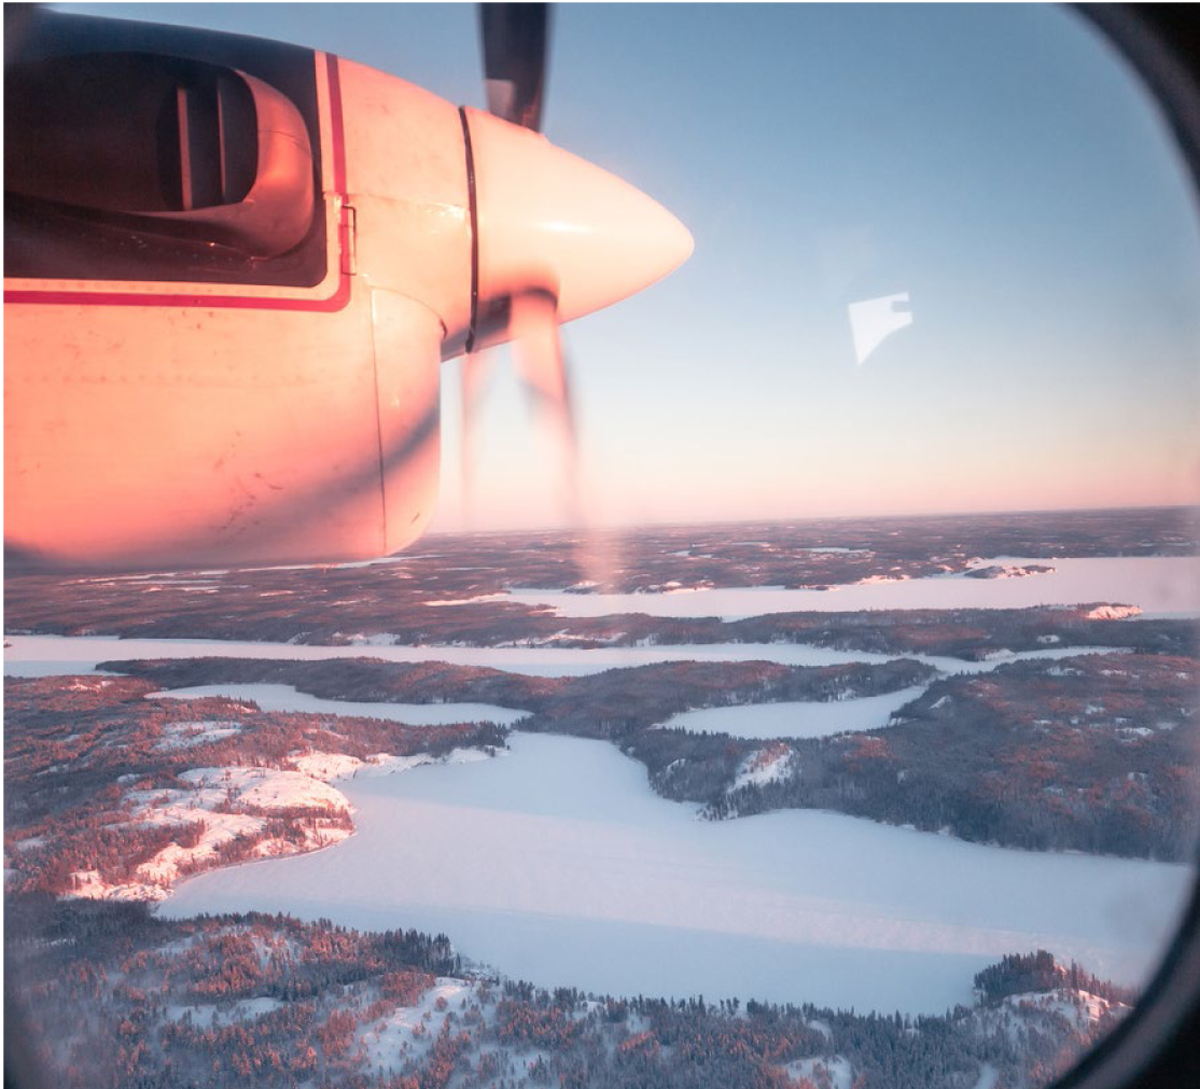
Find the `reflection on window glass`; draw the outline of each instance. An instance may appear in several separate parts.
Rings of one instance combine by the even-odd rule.
[[[442,495],[434,531],[403,554],[373,563],[9,578],[6,584],[6,924],[13,1004],[26,1019],[32,1057],[59,1086],[764,1086],[979,1089],[1044,1086],[1125,1018],[1158,965],[1196,876],[1200,580],[1196,517],[1200,244],[1193,201],[1161,122],[1125,70],[1069,12],[1038,7],[567,6],[557,14],[546,132],[551,140],[626,175],[675,210],[697,240],[692,261],[643,296],[567,328],[580,442],[580,493],[563,499],[561,447],[532,425],[512,368],[493,367],[469,444],[462,441],[458,363],[444,367]],[[334,18],[319,4],[293,12],[296,36],[450,96],[476,96],[471,11],[434,5]],[[283,30],[254,5],[185,14],[146,4],[134,13],[278,37]]]

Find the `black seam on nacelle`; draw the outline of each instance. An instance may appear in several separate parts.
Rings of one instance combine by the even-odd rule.
[[[464,107],[459,107],[459,114],[463,132],[469,204],[469,211],[471,238],[471,277],[469,326],[464,350],[469,353],[473,350],[476,339],[476,330],[478,313],[479,273],[478,213],[477,208],[475,170],[468,118]]]

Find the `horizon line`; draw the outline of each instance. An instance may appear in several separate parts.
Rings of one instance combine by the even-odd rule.
[[[595,533],[633,531],[658,528],[683,528],[718,525],[781,525],[823,522],[856,522],[874,520],[913,520],[943,518],[982,518],[1009,516],[1127,513],[1135,511],[1192,512],[1193,517],[1200,523],[1200,502],[1192,504],[1141,504],[1106,507],[1089,506],[1049,508],[1010,508],[1006,509],[903,512],[880,512],[865,514],[818,514],[798,516],[673,519],[590,524],[582,523],[549,523],[482,528],[432,529],[413,544],[436,537],[506,534],[570,533]]]

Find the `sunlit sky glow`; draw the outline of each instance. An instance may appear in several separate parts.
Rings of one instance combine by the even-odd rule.
[[[1182,503],[1199,494],[1200,239],[1194,210],[1164,128],[1120,63],[1070,11],[1040,6],[563,5],[556,11],[545,129],[551,140],[619,174],[674,210],[695,235],[696,252],[684,269],[632,300],[566,327],[589,507],[598,522],[640,522]],[[484,105],[473,5],[183,5],[60,5],[66,10],[184,23],[299,41],[390,71],[462,104]],[[523,526],[556,521],[564,514],[555,452],[533,427],[507,364],[494,366],[468,515],[459,500],[458,363],[444,368],[443,493],[435,529]],[[904,292],[913,318],[857,363],[848,305]]]

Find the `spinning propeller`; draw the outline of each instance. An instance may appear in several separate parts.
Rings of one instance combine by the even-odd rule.
[[[517,373],[537,413],[547,423],[562,451],[571,484],[575,486],[577,451],[567,367],[559,325],[620,300],[660,279],[688,258],[694,246],[690,235],[677,219],[649,197],[613,175],[552,145],[540,133],[546,65],[548,14],[546,4],[480,4],[480,22],[486,90],[491,117],[468,110],[477,218],[477,272],[473,327],[463,367],[463,464],[465,485],[472,451],[472,424],[487,363],[485,348],[509,340]]]

